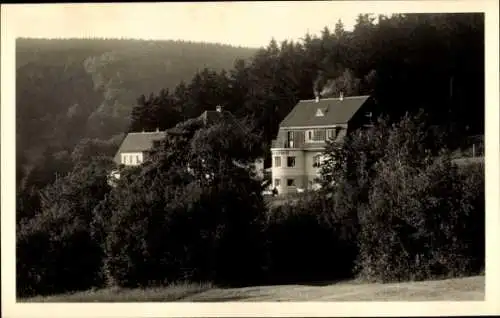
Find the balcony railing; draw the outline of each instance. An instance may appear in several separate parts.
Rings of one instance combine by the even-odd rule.
[[[285,141],[273,140],[272,143],[272,148],[295,148],[299,145],[293,141]]]
[[[288,142],[284,141],[279,141],[273,140],[270,147],[274,148],[293,149],[305,149],[322,147],[326,146],[326,142],[325,141],[315,142],[297,142],[292,141]]]

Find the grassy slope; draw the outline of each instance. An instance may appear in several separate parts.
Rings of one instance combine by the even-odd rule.
[[[209,285],[177,285],[169,287],[159,288],[123,290],[113,290],[109,289],[81,292],[71,294],[46,297],[38,297],[22,300],[30,302],[133,302],[198,301],[221,302],[230,301],[396,301],[400,300],[407,301],[457,301],[461,300],[476,301],[484,301],[485,276],[476,276],[474,277],[460,278],[436,281],[412,282],[385,284],[367,284],[353,281],[321,286],[295,285],[263,286],[225,289],[213,288]]]

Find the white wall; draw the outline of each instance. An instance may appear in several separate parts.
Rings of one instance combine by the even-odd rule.
[[[304,151],[300,150],[280,150],[272,149],[272,186],[277,188],[279,194],[284,193],[291,191],[296,191],[297,186],[301,186],[303,176],[305,172],[304,167]],[[287,167],[287,157],[294,156],[295,158],[295,167]],[[287,178],[295,178],[295,187],[287,187]],[[281,166],[276,168],[275,164],[275,157],[277,156],[281,157]],[[280,185],[276,187],[275,180],[280,178]]]
[[[272,187],[276,187],[279,194],[282,194],[290,192],[296,192],[298,188],[306,188],[310,186],[309,181],[313,180],[317,177],[319,177],[320,167],[313,167],[314,161],[314,157],[323,153],[320,151],[290,150],[282,150],[272,149]],[[287,156],[295,156],[295,167],[287,167]],[[296,187],[287,187],[287,178],[294,178]],[[281,157],[281,167],[275,167],[275,157],[277,156]],[[276,186],[275,179],[280,179],[280,185]]]
[[[140,164],[144,161],[144,157],[142,152],[128,152],[126,153],[122,153],[121,156],[121,164],[123,164],[127,166],[135,166]]]

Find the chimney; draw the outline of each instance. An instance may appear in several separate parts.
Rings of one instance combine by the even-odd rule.
[[[222,112],[222,106],[218,105],[216,107],[216,111],[218,112]]]
[[[315,91],[315,101],[317,104],[320,100],[320,96],[319,92]]]
[[[343,92],[340,92],[339,100],[340,99],[342,101],[344,97],[343,94]]]

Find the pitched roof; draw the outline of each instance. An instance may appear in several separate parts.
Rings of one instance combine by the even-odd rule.
[[[344,97],[342,100],[338,98],[327,98],[321,99],[317,102],[316,100],[300,100],[297,104],[281,123],[279,127],[290,127],[313,126],[340,124],[346,124],[367,100],[370,96],[366,95],[364,96],[358,96]],[[319,108],[323,114],[323,116],[315,116]]]
[[[119,160],[119,154],[129,152],[141,152],[149,150],[153,148],[153,141],[161,140],[165,138],[165,132],[161,131],[157,131],[155,132],[131,132],[126,135],[121,144],[115,156],[115,160]]]

